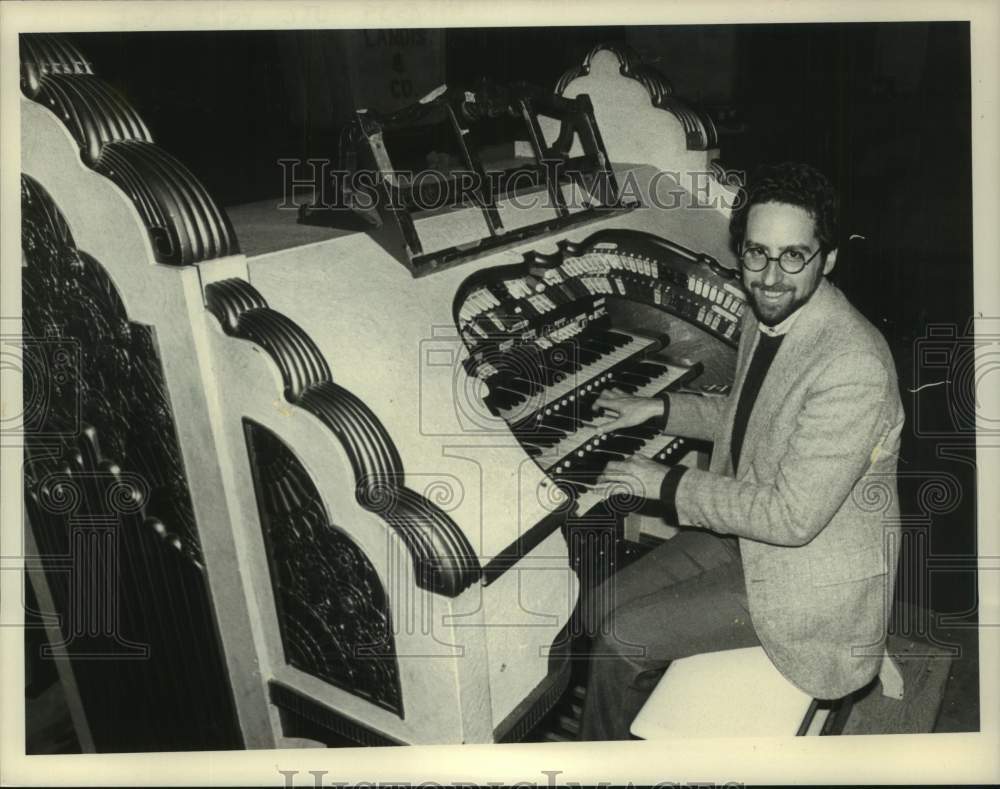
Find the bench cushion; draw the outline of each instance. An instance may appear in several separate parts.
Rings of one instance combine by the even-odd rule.
[[[762,647],[757,646],[697,655],[673,661],[631,725],[631,731],[635,736],[650,740],[679,737],[795,736],[808,711],[813,698],[786,680],[773,665]]]

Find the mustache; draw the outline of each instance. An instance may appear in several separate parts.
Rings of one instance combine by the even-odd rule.
[[[778,293],[791,292],[793,289],[789,287],[770,287],[755,283],[751,285],[751,289],[755,291],[763,291],[771,293]]]

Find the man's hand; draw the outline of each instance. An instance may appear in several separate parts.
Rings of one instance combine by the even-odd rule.
[[[615,389],[611,389],[601,393],[593,405],[612,413],[615,417],[610,421],[599,426],[602,432],[611,432],[617,429],[622,429],[639,425],[649,420],[663,415],[664,404],[662,400],[657,398],[640,397],[627,394]]]
[[[662,483],[669,469],[643,456],[637,455],[623,461],[609,461],[604,470],[596,480],[596,485],[606,499],[611,495],[630,495],[641,498],[658,500]]]

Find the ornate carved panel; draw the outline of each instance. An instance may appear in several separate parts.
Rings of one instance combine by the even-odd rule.
[[[389,604],[379,577],[367,557],[345,532],[331,523],[311,478],[296,457],[274,433],[246,419],[245,430],[286,660],[291,665],[403,716],[403,707]]]
[[[225,279],[206,286],[207,308],[217,318],[226,334],[253,342],[264,349],[279,369],[284,383],[285,400],[317,416],[331,431],[345,451],[354,472],[355,488],[344,495],[352,495],[362,507],[380,516],[405,542],[413,559],[418,586],[454,598],[481,577],[481,568],[472,546],[457,524],[435,503],[405,486],[405,474],[398,450],[388,432],[369,407],[354,394],[333,381],[329,365],[309,335],[287,316],[270,308],[262,295],[249,283],[239,279]]]
[[[66,221],[41,185],[22,175],[22,223],[26,457],[24,471],[26,508],[61,623],[63,645],[72,665],[96,747],[104,752],[239,747],[241,741],[213,616],[194,515],[153,330],[131,322],[113,283],[99,263],[76,247]]]

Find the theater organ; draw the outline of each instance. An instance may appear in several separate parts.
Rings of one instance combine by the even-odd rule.
[[[598,48],[543,101],[533,94],[504,106],[528,125],[534,190],[583,211],[519,204],[508,190],[431,215],[379,216],[369,230],[349,230],[257,205],[220,210],[193,174],[155,143],[153,134],[78,52],[55,37],[22,39],[22,239],[26,334],[39,366],[50,396],[26,425],[25,510],[41,560],[31,578],[55,610],[72,613],[71,580],[87,560],[113,569],[115,607],[101,627],[53,630],[85,745],[102,751],[281,746],[291,737],[370,744],[507,741],[521,739],[565,690],[568,678],[566,629],[580,590],[566,541],[566,524],[599,504],[588,486],[606,459],[641,452],[669,464],[686,453],[685,440],[640,429],[605,436],[592,406],[598,392],[610,385],[648,395],[682,385],[711,395],[728,387],[744,301],[725,240],[730,191],[716,162],[712,124],[676,100],[663,80],[616,48]],[[603,188],[586,179],[546,182],[536,160],[551,155],[594,166]],[[72,362],[61,379],[46,378],[60,352]],[[94,654],[115,654],[118,661],[87,661]],[[368,124],[366,145],[380,134]]]
[[[597,232],[580,243],[561,242],[553,255],[528,254],[521,265],[478,272],[463,283],[456,302],[460,332],[470,354],[465,366],[484,388],[483,401],[491,411],[503,417],[530,457],[576,501],[575,511],[583,514],[601,499],[591,489],[607,461],[639,453],[668,465],[685,453],[685,438],[663,435],[652,425],[642,425],[608,434],[600,426],[609,420],[594,405],[601,392],[614,390],[650,398],[699,378],[705,371],[703,362],[677,363],[668,356],[670,335],[655,336],[655,327],[627,330],[621,325],[635,323],[633,303],[651,305],[694,324],[718,342],[734,347],[746,301],[730,270],[722,269],[715,261],[653,235],[636,230],[610,229]],[[708,384],[722,392],[724,383]]]

